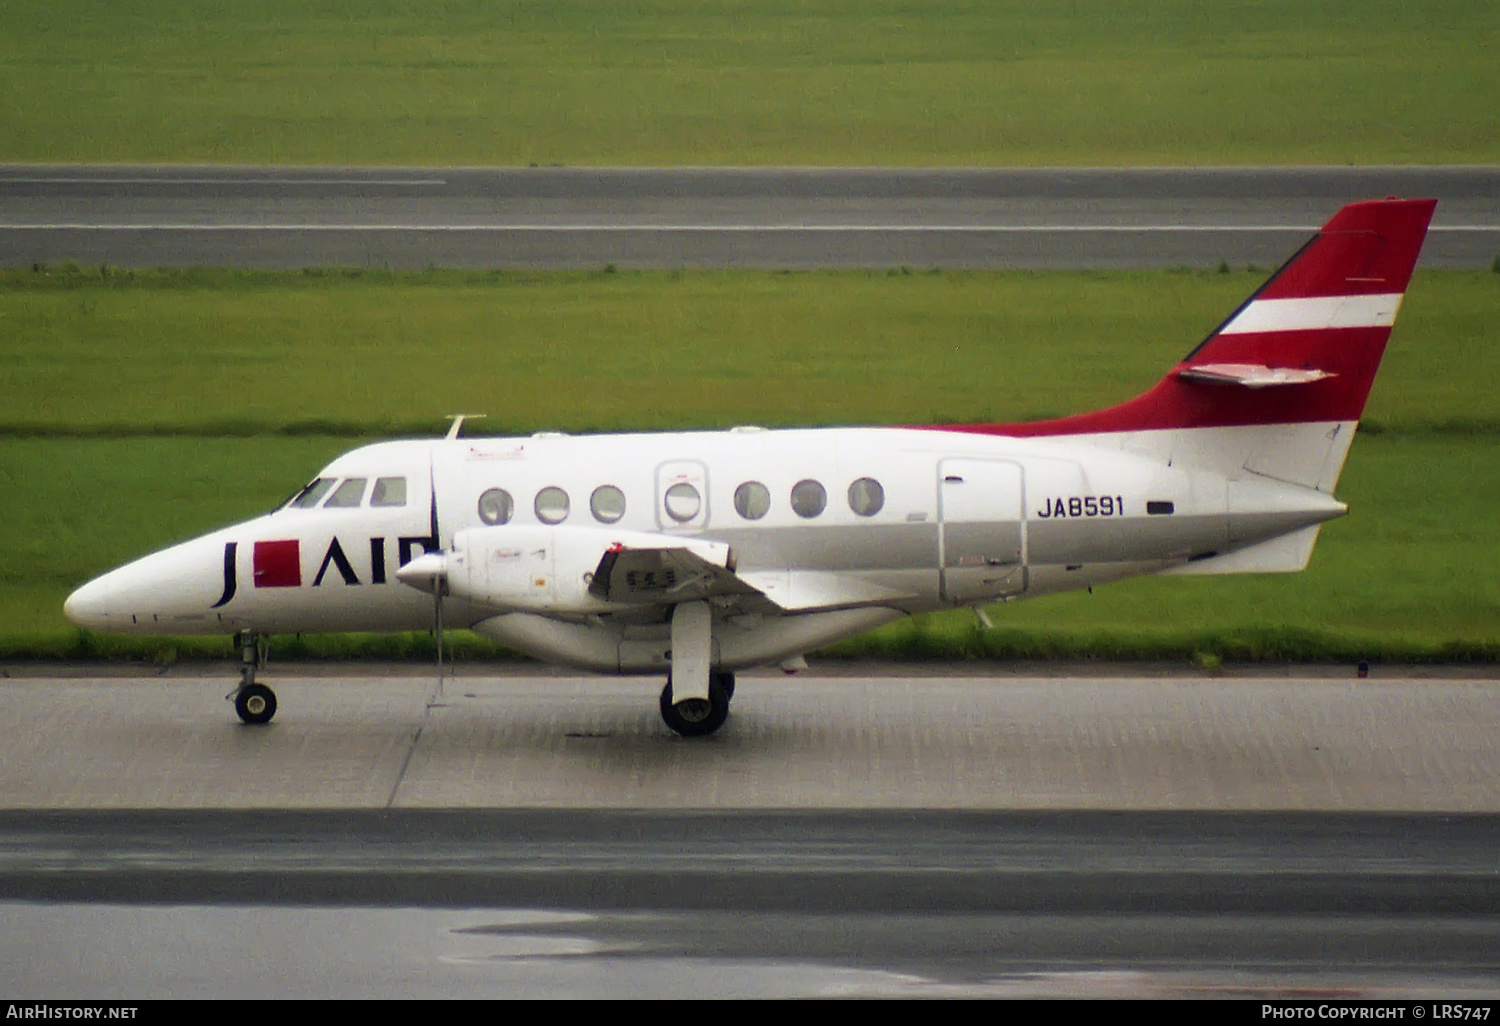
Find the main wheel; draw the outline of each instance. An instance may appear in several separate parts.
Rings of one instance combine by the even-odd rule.
[[[734,695],[735,685],[735,674],[728,672],[720,672],[713,674],[711,680],[717,682],[724,693],[726,701],[732,701]]]
[[[705,736],[713,733],[721,727],[727,718],[729,710],[729,699],[718,679],[719,674],[710,678],[709,699],[688,699],[674,704],[670,677],[662,692],[660,699],[660,709],[664,722],[676,733],[684,737]]]
[[[277,707],[277,700],[273,690],[261,684],[252,684],[239,689],[234,698],[236,712],[244,723],[255,725],[268,723],[274,717]]]

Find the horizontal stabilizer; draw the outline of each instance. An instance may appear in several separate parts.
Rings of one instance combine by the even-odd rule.
[[[1162,571],[1163,575],[1220,575],[1240,573],[1289,573],[1302,571],[1308,565],[1321,525],[1316,524],[1226,554],[1183,564]]]
[[[1216,385],[1234,385],[1250,388],[1305,384],[1336,376],[1332,373],[1316,369],[1276,368],[1253,364],[1201,364],[1185,367],[1177,372],[1178,379],[1185,381]]]

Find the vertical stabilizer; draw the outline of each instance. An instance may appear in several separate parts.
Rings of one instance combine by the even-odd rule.
[[[1362,413],[1437,201],[1388,199],[1351,204],[1338,212],[1316,235],[1151,390],[1118,406],[1067,418],[1009,425],[968,425],[948,429],[1019,436],[1116,436],[1096,441],[1206,466],[1232,476],[1248,472],[1330,492],[1336,481],[1355,426]]]

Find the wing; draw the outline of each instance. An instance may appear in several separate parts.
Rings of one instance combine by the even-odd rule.
[[[730,566],[720,566],[683,547],[627,548],[620,546],[605,552],[589,586],[589,594],[604,601],[637,604],[667,604],[711,598],[735,597],[762,600],[777,611],[792,612],[890,604],[915,597],[853,575],[813,571],[761,571],[738,573]]]
[[[724,596],[754,596],[760,593],[735,574],[731,567],[714,564],[686,547],[627,548],[617,544],[604,552],[588,586],[589,594],[605,602],[638,604],[672,604]]]

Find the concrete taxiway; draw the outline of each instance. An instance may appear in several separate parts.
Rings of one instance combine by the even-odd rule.
[[[1424,267],[1487,267],[1500,253],[1500,167],[1136,169],[853,169],[315,168],[8,165],[0,168],[0,267],[64,261],[121,266],[584,268],[619,267],[763,267],[1131,268],[1278,265],[1343,203],[1389,195],[1436,196],[1440,203],[1421,259]]]
[[[684,740],[670,733],[657,715],[658,681],[513,673],[449,678],[438,696],[433,675],[315,676],[275,664],[264,678],[281,697],[278,718],[263,729],[241,726],[224,696],[233,678],[182,670],[160,677],[12,678],[0,682],[0,721],[13,725],[0,736],[0,809],[456,808],[505,807],[672,809],[922,809],[1297,810],[1500,813],[1500,681],[1471,679],[1240,678],[1164,677],[742,676],[728,726],[711,739]]]

